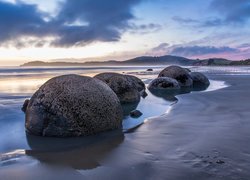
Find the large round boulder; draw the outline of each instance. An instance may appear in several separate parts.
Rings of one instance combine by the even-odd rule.
[[[105,73],[100,73],[94,76],[94,78],[96,78],[106,83],[109,83],[110,79],[115,76],[124,76],[122,74],[111,72],[103,72]]]
[[[26,120],[25,124],[27,132],[35,135],[44,136],[69,137],[76,136],[84,136],[96,134],[100,132],[121,128],[122,124],[122,117],[123,115],[121,106],[116,95],[106,84],[99,80],[90,77],[75,75],[65,75],[57,77],[51,79],[39,88],[29,101],[26,111]]]
[[[132,84],[136,87],[139,92],[144,91],[145,89],[145,85],[142,80],[138,78],[135,76],[129,75],[125,75],[117,73],[109,72],[104,72],[106,73],[101,73],[96,75],[96,76],[93,77],[103,81],[104,82],[108,84],[111,81],[109,80],[115,76],[119,76],[126,77],[127,79],[127,81],[131,81]]]
[[[170,66],[161,71],[158,77],[169,77],[177,80],[178,81],[180,86],[183,87],[189,87],[193,85],[193,81],[187,70],[181,67],[177,66]]]
[[[199,72],[191,72],[190,75],[193,81],[193,85],[196,86],[209,86],[210,84],[210,82],[208,78],[203,74]]]
[[[118,97],[121,103],[130,103],[139,102],[140,100],[140,93],[135,86],[136,85],[125,76],[115,76],[111,78],[107,84],[115,93]]]
[[[139,92],[146,90],[145,89],[145,85],[143,81],[137,77],[136,76],[128,75],[123,75],[129,79],[127,80],[131,80],[134,84]]]
[[[101,73],[93,77],[105,82],[114,92],[115,92],[119,99],[121,103],[132,103],[140,101],[140,96],[145,90],[145,84],[138,78],[134,76],[130,75],[124,75],[116,73],[112,73],[106,72],[108,73]]]
[[[169,90],[176,90],[180,89],[180,85],[179,85],[178,81],[172,78],[166,77],[160,77],[158,78],[157,78],[150,82],[149,86],[147,87],[150,89],[157,89],[164,90],[162,89]]]

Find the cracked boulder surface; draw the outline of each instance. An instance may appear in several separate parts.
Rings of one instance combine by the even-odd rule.
[[[193,81],[187,70],[179,66],[170,66],[161,71],[158,77],[169,77],[174,79],[178,81],[180,86],[183,87],[191,87],[193,85]]]
[[[121,128],[122,126],[122,119],[123,115],[121,106],[118,98],[114,92],[103,82],[97,79],[89,77],[76,75],[65,75],[57,77],[51,79],[39,88],[29,101],[26,112],[26,119],[25,126],[28,133],[40,136],[69,137],[94,135],[101,132]]]
[[[141,92],[145,91],[145,84],[138,78],[134,76],[128,75],[124,75],[117,73],[112,73],[106,72],[108,73],[101,73],[95,76],[94,78],[96,78],[104,82],[115,92],[119,99],[122,104],[127,103],[132,103],[140,101],[140,96]]]

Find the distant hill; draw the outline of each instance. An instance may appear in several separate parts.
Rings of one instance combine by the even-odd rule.
[[[198,59],[195,60],[182,57],[167,55],[165,56],[154,57],[148,56],[143,56],[123,61],[117,61],[113,60],[107,61],[90,61],[81,63],[79,62],[61,62],[63,61],[54,62],[32,61],[21,65],[22,67],[31,66],[128,66],[139,65],[143,66],[146,65],[171,65],[194,66],[220,66],[241,65],[250,65],[250,59],[246,60],[238,61],[233,61],[221,58],[213,58],[200,60]]]
[[[233,62],[233,61],[221,58],[209,58],[211,59],[197,60],[196,61],[193,65],[200,66],[219,66],[224,65],[222,66],[229,65]]]

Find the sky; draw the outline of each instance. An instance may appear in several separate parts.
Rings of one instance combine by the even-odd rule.
[[[32,0],[0,0],[0,65],[18,65],[25,62],[37,60],[48,61],[69,61],[124,60],[139,56],[152,56],[173,55],[198,59],[218,57],[236,60],[246,59],[250,58],[250,0],[147,0]]]

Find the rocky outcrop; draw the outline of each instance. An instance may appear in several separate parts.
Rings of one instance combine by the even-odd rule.
[[[52,78],[39,88],[29,101],[26,111],[26,120],[25,124],[27,132],[35,135],[44,136],[69,137],[76,136],[85,136],[99,133],[105,131],[121,128],[122,124],[122,109],[119,100],[114,92],[106,84],[99,80],[94,78],[84,76],[72,75],[66,75]]]

